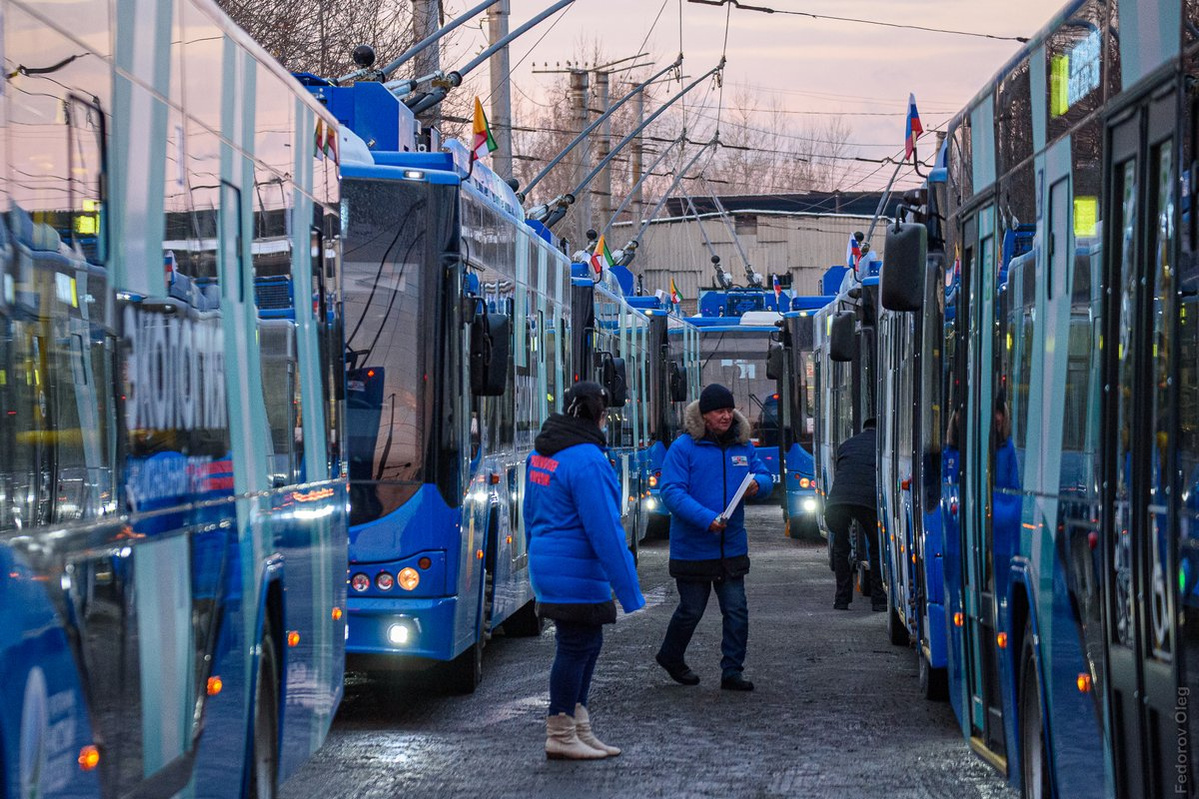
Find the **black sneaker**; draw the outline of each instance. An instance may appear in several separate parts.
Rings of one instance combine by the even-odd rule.
[[[696,674],[684,663],[677,665],[671,664],[664,660],[660,653],[655,656],[656,662],[664,669],[668,672],[669,676],[675,681],[682,685],[691,686],[698,685],[700,681],[700,677]]]
[[[849,610],[849,604],[842,602],[837,602],[833,606],[834,610],[845,610],[845,611]]]
[[[754,691],[754,686],[752,682],[738,675],[728,677],[722,678],[721,685],[721,689],[725,690],[742,691]]]

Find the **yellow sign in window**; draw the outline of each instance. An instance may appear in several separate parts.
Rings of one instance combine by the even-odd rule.
[[[1097,235],[1098,211],[1098,198],[1094,196],[1076,196],[1074,200],[1074,223],[1073,228],[1076,241],[1083,238],[1091,238]]]

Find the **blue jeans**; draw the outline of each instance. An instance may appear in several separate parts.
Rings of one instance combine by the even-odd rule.
[[[718,581],[692,581],[676,580],[680,601],[670,621],[659,655],[662,660],[676,666],[684,664],[686,649],[706,608],[712,587],[714,586],[722,616],[722,678],[739,676],[742,671],[747,649],[748,629],[748,610],[743,577]]]
[[[550,697],[549,716],[565,713],[573,717],[576,703],[587,706],[590,683],[595,665],[603,643],[602,626],[555,620],[557,649],[550,676]]]

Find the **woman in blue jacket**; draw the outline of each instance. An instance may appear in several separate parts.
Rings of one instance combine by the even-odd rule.
[[[540,615],[555,621],[557,649],[550,680],[550,704],[547,719],[546,756],[551,759],[596,759],[620,754],[620,749],[601,743],[592,732],[587,708],[589,685],[602,644],[602,625],[616,622],[613,590],[627,614],[645,605],[618,512],[620,491],[605,450],[606,393],[596,382],[577,382],[565,395],[565,413],[550,416],[535,441],[535,451],[528,457],[524,509],[529,546],[529,571]]]
[[[742,676],[748,636],[748,613],[743,580],[749,570],[748,543],[742,504],[726,519],[721,515],[747,475],[754,476],[745,496],[770,493],[773,481],[749,440],[749,423],[734,407],[733,395],[726,387],[714,383],[703,389],[699,400],[684,409],[684,432],[670,445],[662,470],[661,498],[671,513],[669,570],[676,581],[680,599],[656,659],[675,681],[685,685],[698,685],[699,678],[684,661],[685,652],[714,587],[722,614],[722,690],[752,691],[754,685]]]

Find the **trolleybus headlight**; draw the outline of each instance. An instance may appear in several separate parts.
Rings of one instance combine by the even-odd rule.
[[[817,499],[810,497],[803,499],[802,506],[804,512],[811,513],[816,513],[818,506]]]
[[[369,589],[370,585],[370,579],[366,574],[358,573],[351,578],[351,586],[354,591],[361,593]]]
[[[411,635],[411,631],[408,625],[401,623],[397,623],[392,625],[388,628],[387,635],[389,643],[396,646],[402,646],[409,642]]]
[[[380,572],[376,578],[375,583],[378,588],[383,591],[388,591],[392,589],[394,585],[394,578],[389,572]]]
[[[649,480],[649,487],[653,488],[657,487],[659,480],[658,476],[656,474],[650,475]]]
[[[410,567],[406,567],[399,572],[397,576],[398,582],[400,586],[403,590],[410,591],[414,590],[418,585],[420,581],[419,573],[414,569]]]

